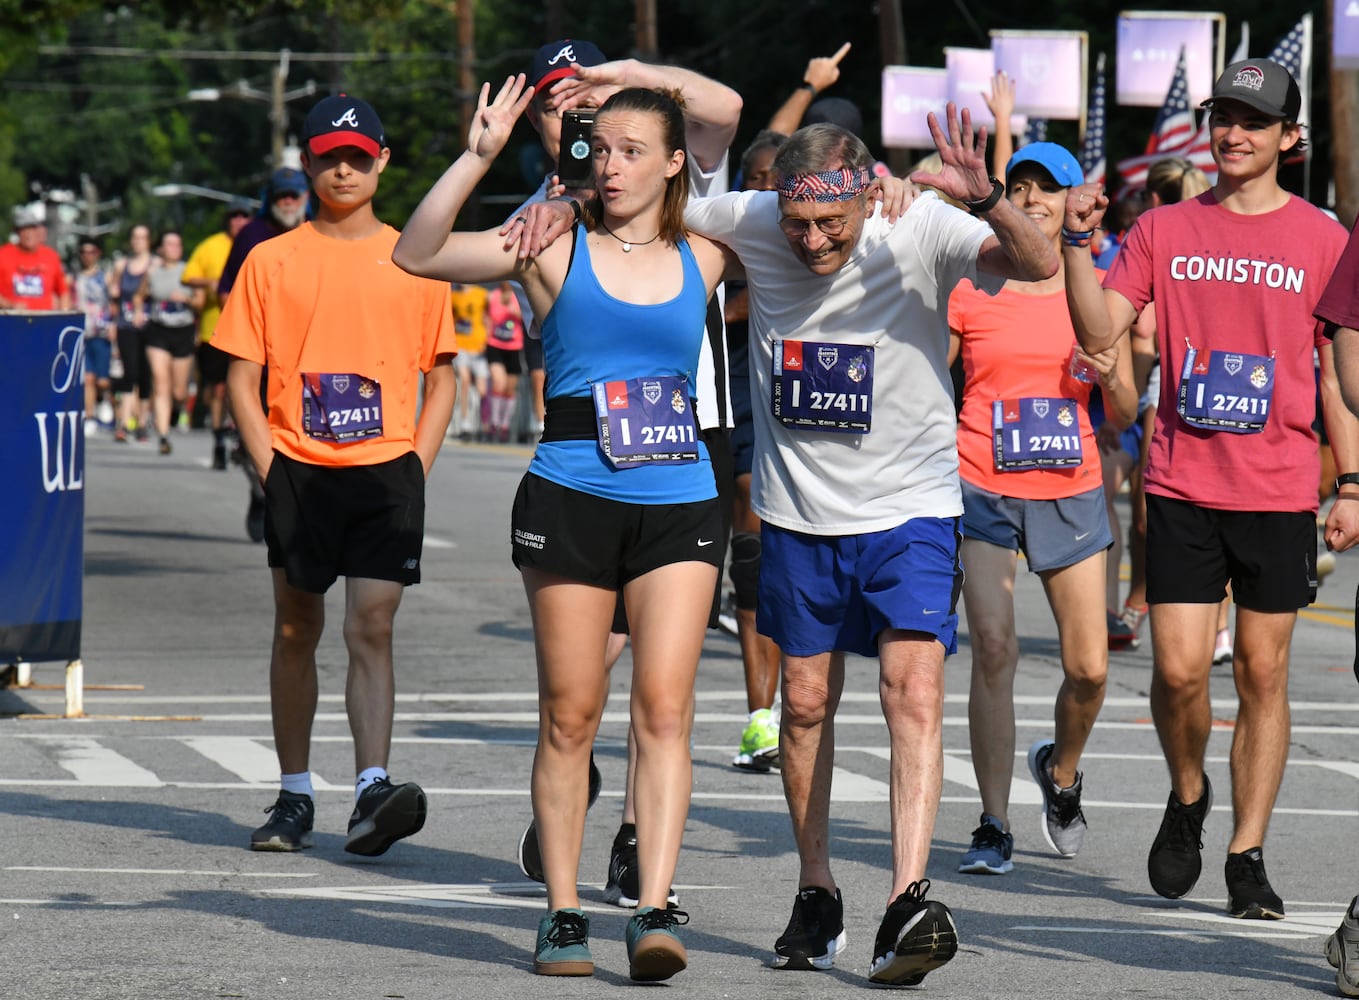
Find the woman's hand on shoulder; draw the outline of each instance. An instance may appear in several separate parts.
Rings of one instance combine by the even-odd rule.
[[[502,227],[498,234],[505,238],[504,249],[508,252],[517,249],[517,257],[524,261],[535,259],[558,239],[570,233],[575,221],[575,210],[569,200],[547,200],[528,205]]]

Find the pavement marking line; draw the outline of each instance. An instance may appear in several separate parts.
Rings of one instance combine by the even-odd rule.
[[[1272,929],[1257,931],[1251,928],[1238,926],[1236,930],[1199,928],[1177,930],[1153,928],[1101,928],[1084,925],[1013,925],[1010,930],[1018,932],[1045,932],[1059,934],[1178,937],[1242,937],[1258,939],[1309,940],[1316,938],[1315,932],[1291,932],[1273,929],[1277,921],[1259,922]],[[1244,925],[1246,921],[1233,921],[1238,925]]]
[[[114,874],[225,877],[292,879],[315,878],[318,873],[289,873],[172,869],[104,868],[52,866],[25,866],[13,865],[0,869],[6,871],[22,871],[56,873]]]
[[[185,736],[179,740],[221,768],[234,774],[249,783],[266,786],[278,783],[280,774],[278,759],[274,750],[267,748],[254,738],[245,737]],[[313,788],[320,790],[333,790],[348,786],[330,784],[313,770],[312,775]]]
[[[93,739],[73,737],[51,740],[58,765],[73,775],[78,783],[117,787],[160,787],[164,784],[155,774]]]
[[[263,895],[363,903],[380,902],[439,908],[510,908],[542,910],[546,893],[545,887],[537,883],[525,881],[512,883],[436,884],[419,884],[392,886],[342,886],[288,889],[258,889]],[[581,898],[581,908],[587,912],[618,915],[618,907]],[[675,891],[729,890],[739,887],[676,883]],[[603,885],[598,883],[580,883],[581,888],[603,893]]]
[[[423,545],[428,548],[435,549],[455,549],[459,547],[455,541],[438,537],[437,536],[425,535],[423,538]]]
[[[943,756],[943,777],[946,782],[961,785],[975,791],[980,791],[970,760],[962,759],[945,752]],[[1041,793],[1032,781],[1016,777],[1012,779],[1010,805],[1042,805]],[[890,762],[891,753],[890,748],[872,747],[856,747],[855,750]],[[843,752],[851,748],[839,747],[836,752]]]

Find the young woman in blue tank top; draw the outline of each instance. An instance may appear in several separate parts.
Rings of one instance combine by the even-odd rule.
[[[540,731],[532,778],[534,815],[547,885],[548,911],[539,928],[534,971],[551,975],[589,975],[588,921],[580,908],[576,879],[584,825],[589,757],[608,689],[603,657],[618,589],[623,589],[633,642],[632,720],[639,748],[636,775],[639,905],[625,932],[631,977],[640,980],[666,979],[686,966],[687,955],[674,930],[688,915],[667,908],[692,786],[689,751],[694,679],[716,580],[719,522],[714,479],[692,412],[706,303],[729,261],[724,247],[684,232],[683,211],[688,192],[683,113],[667,94],[635,88],[619,91],[598,110],[591,141],[597,199],[586,207],[574,233],[527,261],[495,231],[450,234],[457,213],[510,136],[513,124],[534,96],[522,75],[508,79],[493,100],[484,84],[465,153],[445,172],[408,221],[392,259],[411,273],[463,283],[519,279],[540,317],[547,374],[547,427],[516,498],[512,518],[514,560],[522,573],[534,622],[540,689]]]

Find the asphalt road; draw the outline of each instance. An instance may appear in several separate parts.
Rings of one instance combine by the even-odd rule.
[[[0,998],[503,998],[592,996],[630,986],[622,938],[627,913],[602,903],[601,889],[621,802],[629,659],[620,661],[598,746],[606,791],[590,814],[581,876],[598,970],[593,980],[544,980],[529,973],[543,891],[518,873],[514,847],[529,815],[528,782],[537,716],[531,634],[521,587],[509,559],[508,506],[529,453],[524,449],[449,445],[432,475],[423,584],[409,591],[397,620],[398,706],[392,775],[422,782],[432,801],[426,830],[378,859],[356,859],[341,851],[354,771],[343,702],[340,587],[330,598],[331,628],[320,651],[322,702],[315,730],[318,845],[298,855],[253,854],[245,848],[277,788],[266,691],[271,609],[263,549],[245,539],[243,478],[207,470],[208,438],[179,436],[172,457],[98,436],[88,446],[84,651],[87,719],[25,718],[62,711],[61,665],[35,667],[36,688],[0,690]],[[953,997],[1317,997],[1335,993],[1320,947],[1359,885],[1353,861],[1359,779],[1352,611],[1359,558],[1346,556],[1297,627],[1293,663],[1294,728],[1290,764],[1265,852],[1271,878],[1289,909],[1284,922],[1230,921],[1221,874],[1229,830],[1227,750],[1236,705],[1228,673],[1214,672],[1215,729],[1207,768],[1220,794],[1205,833],[1205,875],[1187,899],[1168,902],[1150,892],[1144,866],[1169,788],[1147,705],[1148,650],[1113,655],[1108,700],[1084,761],[1089,838],[1077,859],[1053,858],[1038,832],[1038,799],[1022,757],[1030,741],[1049,732],[1058,672],[1055,629],[1035,578],[1018,581],[1022,656],[1017,684],[1020,745],[1015,768],[1016,871],[1000,878],[957,875],[956,865],[980,813],[966,745],[967,644],[948,663],[945,790],[931,860],[932,895],[953,907],[963,943],[957,959],[925,980],[924,993]],[[844,891],[849,947],[835,972],[790,974],[767,967],[796,890],[796,865],[778,777],[736,771],[729,763],[745,719],[738,653],[733,640],[713,632],[699,669],[694,794],[678,879],[691,967],[660,989],[701,998],[848,995],[862,990],[888,888],[887,745],[871,662],[853,661],[839,720],[832,828],[837,877]]]

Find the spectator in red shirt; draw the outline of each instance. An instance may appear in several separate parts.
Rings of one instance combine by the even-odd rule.
[[[17,243],[8,243],[0,247],[0,308],[26,310],[71,309],[71,294],[63,266],[55,250],[46,245],[45,213],[41,204],[17,207],[14,212],[14,229],[17,235]]]

